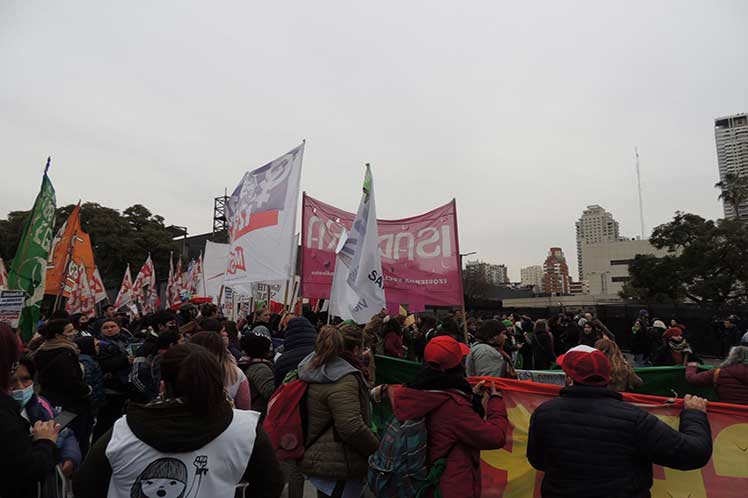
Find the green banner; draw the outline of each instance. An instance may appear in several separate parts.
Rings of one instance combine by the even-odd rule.
[[[41,314],[41,305],[44,295],[47,262],[52,241],[56,205],[55,190],[45,171],[41,188],[25,226],[8,275],[8,289],[23,290],[26,297],[18,326],[24,341],[28,341],[34,333]]]
[[[685,380],[685,367],[647,367],[634,369],[644,382],[642,386],[634,391],[643,394],[672,397],[674,391],[680,397],[690,394],[701,396],[713,401],[717,401],[716,392],[711,388],[699,388],[691,386]],[[382,356],[376,356],[376,383],[399,384],[409,382],[416,374],[421,367],[419,363]],[[536,373],[556,374],[560,374],[559,371],[538,372]]]

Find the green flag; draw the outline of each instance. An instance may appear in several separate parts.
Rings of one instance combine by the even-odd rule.
[[[26,292],[26,298],[19,322],[19,327],[23,341],[28,341],[34,333],[40,317],[42,300],[44,296],[47,262],[52,241],[56,204],[55,191],[47,175],[50,161],[48,159],[40,191],[25,226],[14,258],[8,276],[8,288],[22,290]]]

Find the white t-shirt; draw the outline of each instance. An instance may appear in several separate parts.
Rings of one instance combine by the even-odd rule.
[[[201,448],[185,453],[161,453],[136,437],[127,424],[126,416],[119,419],[115,424],[111,439],[105,452],[112,469],[107,498],[234,498],[236,485],[244,474],[253,450],[259,413],[251,411],[234,410],[231,424],[217,437]]]

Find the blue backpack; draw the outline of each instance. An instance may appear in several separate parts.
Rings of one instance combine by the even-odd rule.
[[[429,488],[435,487],[434,498],[440,498],[439,480],[444,471],[448,454],[436,461],[429,468],[428,461],[428,433],[425,418],[420,418],[401,422],[394,416],[387,426],[380,442],[379,449],[369,457],[368,485],[377,498],[421,498]]]

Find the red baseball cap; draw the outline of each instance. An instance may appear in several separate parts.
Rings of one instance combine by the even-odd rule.
[[[424,361],[438,366],[444,370],[449,370],[459,365],[467,354],[471,351],[466,345],[456,340],[450,336],[439,336],[430,340],[426,346],[424,352]]]
[[[605,386],[609,384],[610,378],[610,362],[606,355],[601,351],[585,345],[580,345],[571,349],[564,354],[559,356],[556,361],[562,368],[565,373],[578,384],[593,386]]]

